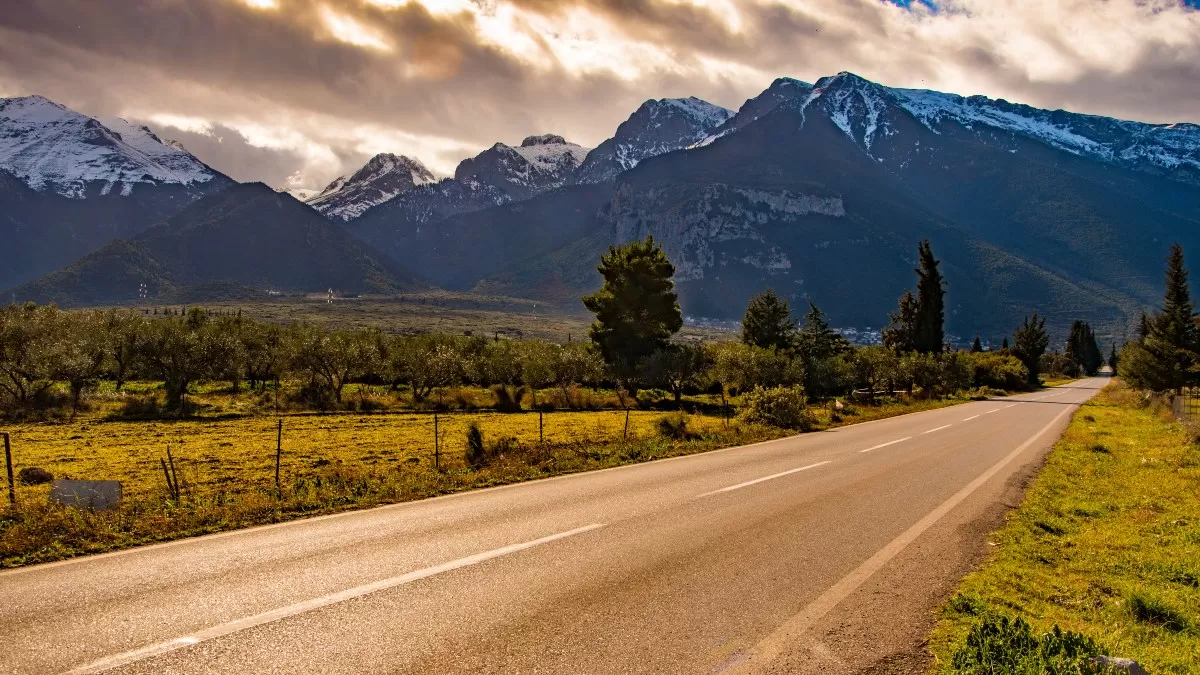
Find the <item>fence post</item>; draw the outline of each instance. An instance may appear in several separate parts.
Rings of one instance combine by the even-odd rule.
[[[281,416],[277,421],[277,446],[275,460],[275,485],[278,498],[281,498],[280,473],[281,455],[282,420]]]
[[[434,419],[435,461],[435,470],[440,470],[440,451],[438,419],[438,415],[435,411]]]
[[[8,432],[3,432],[8,489],[8,493],[10,505],[15,506],[16,501],[14,476],[11,452],[10,435]]]
[[[543,412],[539,410],[538,412],[539,418],[539,443],[544,443],[543,426]]]
[[[629,423],[629,418],[630,412],[628,408],[624,411],[626,412],[624,424],[623,437],[623,442],[627,440],[627,435]]]
[[[160,457],[160,463],[169,492],[173,500],[175,497],[175,486],[172,484],[170,472],[165,459]]]
[[[174,498],[176,502],[181,502],[181,493],[173,458],[170,448],[168,443],[167,450],[167,459],[170,467],[171,481],[173,488]]]

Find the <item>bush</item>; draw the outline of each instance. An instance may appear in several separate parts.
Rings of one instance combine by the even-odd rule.
[[[471,422],[468,426],[466,437],[466,445],[465,460],[467,464],[473,468],[480,468],[487,465],[491,459],[484,441],[482,430],[477,423]]]
[[[678,440],[683,440],[693,436],[689,428],[690,421],[689,416],[681,412],[676,412],[659,417],[656,422],[659,434],[663,437]]]
[[[1063,674],[1091,674],[1104,672],[1103,666],[1092,664],[1091,659],[1099,654],[1099,648],[1091,639],[1081,634],[1062,630],[1056,625],[1051,633],[1035,636],[1030,627],[1022,618],[1014,620],[999,614],[989,614],[979,623],[972,627],[964,645],[955,653],[952,664],[955,672],[967,675],[992,675],[996,674],[1039,675],[1044,673]]]
[[[963,355],[970,370],[974,387],[986,387],[1011,391],[1018,391],[1027,389],[1029,380],[1028,371],[1024,364],[1014,356],[992,352],[970,353]]]
[[[495,385],[492,389],[495,401],[495,407],[497,411],[504,412],[519,412],[522,410],[521,401],[525,393],[525,387],[518,387],[513,391],[510,392],[509,388],[503,385]]]
[[[53,474],[49,471],[41,468],[31,467],[25,467],[18,472],[17,479],[20,484],[25,485],[36,485],[49,483],[54,480]]]
[[[807,398],[799,387],[779,387],[768,389],[758,387],[744,395],[741,417],[745,422],[763,424],[788,429],[806,431],[812,429],[816,423],[815,415],[807,407]]]

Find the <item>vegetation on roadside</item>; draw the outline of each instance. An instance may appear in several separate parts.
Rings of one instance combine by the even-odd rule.
[[[996,550],[981,569],[969,576],[945,606],[930,643],[938,672],[1051,672],[1042,670],[1012,669],[977,670],[965,667],[975,649],[967,639],[1006,617],[1029,623],[1035,636],[1059,628],[1094,640],[1101,654],[1134,659],[1153,673],[1191,673],[1200,670],[1200,499],[1200,427],[1172,421],[1160,399],[1149,397],[1121,383],[1114,383],[1078,411],[1061,442],[1055,446],[1021,506],[989,541]],[[993,642],[986,652],[1000,664],[1024,638]]]

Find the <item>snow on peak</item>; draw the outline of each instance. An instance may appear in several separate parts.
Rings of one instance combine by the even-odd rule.
[[[568,144],[564,137],[553,134],[544,134],[542,135],[535,135],[529,136],[522,141],[521,147],[528,147],[542,145],[564,145]]]
[[[117,118],[96,120],[37,95],[28,97],[0,99],[0,167],[16,175],[37,191],[52,191],[72,198],[83,198],[89,183],[103,183],[102,192],[107,193],[120,183],[119,194],[128,195],[136,184],[188,184],[209,182],[217,174],[177,144],[164,143],[148,129]]]
[[[418,186],[436,182],[437,178],[419,160],[389,153],[380,153],[371,158],[365,165],[349,177],[341,176],[334,180],[323,190],[305,200],[310,205],[327,216],[347,221],[356,218],[368,209],[391,199]]]
[[[954,123],[968,130],[992,129],[1032,139],[1069,153],[1135,168],[1175,169],[1185,167],[1200,169],[1200,128],[1193,124],[1155,125],[1057,110],[1051,111],[978,95],[969,97],[927,90],[891,88],[880,85],[850,73],[844,72],[818,81],[804,107],[819,105],[832,122],[869,154],[880,137],[897,133],[892,123],[896,113],[903,111],[934,133],[943,133],[946,123]]]
[[[512,148],[515,152],[533,165],[537,170],[556,172],[566,168],[571,172],[582,163],[590,149],[567,141],[561,136],[547,134],[539,136],[531,136],[525,139],[519,148]]]
[[[734,115],[734,111],[716,105],[695,97],[684,98],[662,99],[659,102],[679,110],[689,117],[695,120],[699,125],[708,129],[713,129],[725,122]]]

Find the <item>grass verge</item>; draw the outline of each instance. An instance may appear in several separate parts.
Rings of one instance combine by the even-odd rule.
[[[535,413],[458,412],[438,416],[439,452],[435,460],[433,415],[426,413],[376,415],[349,413],[284,416],[279,491],[275,486],[276,419],[262,416],[157,421],[84,419],[66,423],[23,423],[11,427],[16,468],[39,467],[60,478],[121,480],[124,498],[116,510],[93,512],[49,504],[47,485],[19,486],[17,508],[0,508],[0,567],[13,567],[314,515],[424,498],[461,491],[700,452],[783,437],[792,432],[777,428],[728,422],[715,415],[686,415],[664,428],[661,419],[680,414],[632,410],[627,423],[623,410]],[[895,401],[879,405],[816,408],[817,430],[952,405],[964,399]],[[171,447],[180,498],[169,493],[160,461]],[[470,458],[466,434],[473,423],[484,437]]]
[[[1135,659],[1151,673],[1200,673],[1200,448],[1195,430],[1171,420],[1164,410],[1117,382],[1109,386],[1077,412],[1063,439],[1053,449],[1022,503],[990,541],[995,551],[983,566],[964,580],[957,593],[944,605],[929,644],[934,657],[934,673],[994,672],[954,668],[954,656],[966,645],[968,633],[1001,615],[1025,620],[1037,634],[1052,631],[1055,625],[1093,639],[1104,654]]]

